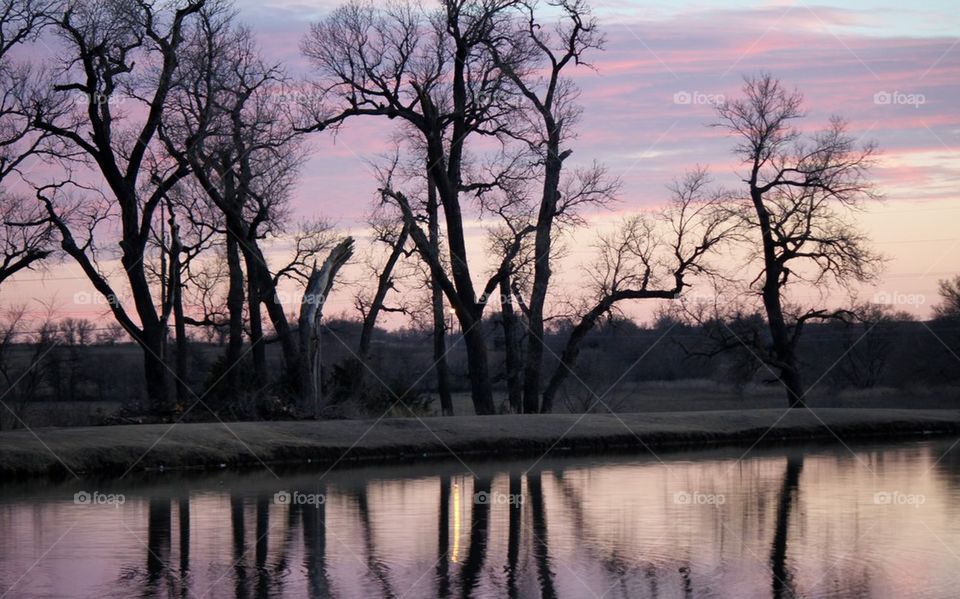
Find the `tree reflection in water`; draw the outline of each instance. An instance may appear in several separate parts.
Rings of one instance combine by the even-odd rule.
[[[31,566],[20,558],[46,551],[61,512],[79,520],[85,546],[67,536],[54,548],[70,558],[40,561],[35,570],[53,580],[69,579],[71,587],[31,595],[30,588],[16,596],[187,597],[261,599],[277,597],[542,597],[697,597],[716,593],[786,599],[797,596],[907,594],[924,585],[936,585],[931,597],[950,593],[960,582],[960,572],[936,546],[960,547],[960,532],[950,527],[960,516],[960,460],[940,459],[946,448],[918,444],[861,449],[856,457],[823,451],[808,454],[771,452],[740,461],[702,458],[684,461],[555,462],[527,473],[523,464],[479,469],[476,476],[449,468],[437,475],[425,467],[414,476],[351,476],[345,471],[318,485],[316,474],[292,474],[278,482],[257,474],[226,474],[213,485],[195,477],[186,483],[131,486],[123,506],[101,509],[66,507],[60,502],[0,502],[0,522],[17,532],[17,552],[0,543],[0,581]],[[919,507],[878,506],[872,497],[879,488],[924,494],[927,503]],[[323,496],[326,500],[313,504],[274,502],[278,486],[288,492]],[[723,495],[722,503],[677,502],[677,492]],[[46,527],[52,532],[33,541],[27,531]],[[69,575],[56,569],[77,563]],[[478,503],[478,493],[492,498]]]

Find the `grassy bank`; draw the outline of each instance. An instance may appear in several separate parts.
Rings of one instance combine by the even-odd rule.
[[[726,443],[746,444],[822,438],[831,442],[857,438],[891,438],[908,435],[960,433],[960,410],[903,410],[826,408],[815,411],[797,410],[786,414],[781,410],[637,413],[618,415],[584,415],[504,416],[367,420],[310,422],[248,422],[221,424],[142,425],[48,429],[0,433],[0,472],[6,477],[72,473],[119,473],[147,469],[217,468],[276,463],[340,464],[358,460],[399,460],[423,457],[458,457],[466,459],[516,455],[540,456],[546,452],[657,448]]]

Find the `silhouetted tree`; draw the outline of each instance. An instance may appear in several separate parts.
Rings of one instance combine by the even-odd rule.
[[[713,274],[709,259],[719,245],[731,239],[735,232],[737,224],[726,207],[727,194],[721,189],[713,189],[706,171],[699,168],[671,186],[672,197],[667,207],[660,213],[634,215],[626,218],[614,234],[600,237],[598,244],[598,257],[587,271],[593,279],[594,297],[591,304],[584,309],[568,337],[558,363],[543,393],[540,412],[552,412],[555,394],[576,364],[582,341],[599,320],[621,302],[631,300],[677,298],[689,284],[687,277]]]
[[[934,313],[937,318],[955,318],[960,317],[960,274],[952,279],[939,280],[939,293],[942,299],[940,304],[934,307]]]
[[[290,326],[278,288],[284,277],[307,283],[313,271],[311,262],[332,244],[328,223],[310,220],[292,233],[295,248],[292,261],[274,270],[268,262],[261,241],[270,236],[278,237],[291,232],[288,223],[290,193],[305,155],[295,118],[282,92],[292,84],[281,68],[263,61],[250,31],[234,23],[232,14],[216,6],[199,11],[198,26],[193,29],[177,74],[180,84],[170,100],[172,116],[159,131],[167,152],[189,172],[223,216],[226,231],[243,257],[247,280],[247,305],[255,370],[261,378],[267,376],[259,311],[263,305],[275,330],[283,354],[288,384],[300,399],[313,394],[307,389],[309,356]],[[238,303],[237,264],[228,247],[233,313],[235,317]]]
[[[73,178],[40,187],[37,193],[60,237],[60,246],[81,268],[96,290],[107,299],[114,317],[143,350],[147,396],[153,410],[161,412],[168,410],[167,369],[162,357],[166,331],[157,305],[158,296],[147,277],[147,248],[159,206],[167,193],[189,174],[187,166],[169,163],[156,139],[170,92],[177,84],[175,73],[188,29],[205,2],[201,0],[174,5],[138,0],[127,2],[67,2],[49,19],[60,45],[48,83],[55,95],[33,103],[32,124],[52,140],[48,151],[81,169],[91,165],[106,187],[95,189]],[[135,315],[129,313],[97,259],[103,244],[93,238],[98,225],[114,212],[118,213],[121,271],[131,291]],[[75,188],[86,196],[82,203],[70,203],[67,192]],[[117,111],[119,103],[130,103],[131,107]]]
[[[770,367],[777,368],[791,407],[802,405],[805,392],[796,346],[807,321],[846,317],[848,311],[819,308],[791,309],[784,292],[795,282],[806,281],[819,286],[833,281],[845,285],[873,278],[882,260],[868,246],[868,239],[845,218],[845,213],[877,197],[866,175],[874,161],[875,147],[871,142],[861,147],[847,131],[846,122],[834,116],[823,130],[804,136],[792,123],[803,116],[801,93],[787,90],[780,81],[768,74],[745,79],[742,98],[721,103],[717,109],[720,119],[717,126],[727,129],[737,140],[734,151],[747,167],[742,179],[747,186],[744,210],[739,211],[746,231],[759,252],[763,265],[755,280],[766,314],[771,340],[757,351]]]
[[[471,140],[479,136],[493,136],[513,111],[504,74],[492,61],[486,42],[513,0],[480,3],[469,0],[445,0],[436,11],[413,5],[391,5],[384,8],[356,2],[342,6],[312,27],[301,47],[321,76],[316,85],[324,101],[317,108],[312,129],[327,128],[354,116],[376,116],[402,119],[418,136],[427,157],[427,175],[433,183],[443,212],[449,257],[449,275],[428,238],[415,224],[415,216],[406,196],[388,188],[385,195],[398,204],[411,231],[410,235],[457,315],[464,336],[475,412],[482,415],[494,412],[485,335],[481,320],[486,298],[495,292],[504,273],[501,267],[478,294],[466,245],[463,201],[466,194],[483,192],[497,186],[498,175],[473,181],[464,161]]]
[[[579,193],[561,193],[562,177],[564,161],[573,153],[571,149],[562,147],[570,142],[581,108],[576,102],[580,89],[564,74],[573,66],[582,65],[588,51],[603,47],[603,39],[587,4],[581,0],[562,0],[551,4],[561,12],[557,25],[549,27],[539,18],[535,2],[516,2],[517,14],[511,17],[511,29],[504,33],[494,32],[487,43],[495,60],[529,106],[530,114],[522,116],[524,123],[515,134],[527,143],[541,170],[542,186],[536,220],[532,283],[526,311],[528,337],[523,382],[523,412],[534,413],[538,410],[543,356],[544,309],[551,273],[551,245],[556,232],[556,220],[569,216],[579,204],[606,202],[611,198],[618,182],[597,177],[581,188]],[[581,172],[578,178],[586,182],[590,177]]]

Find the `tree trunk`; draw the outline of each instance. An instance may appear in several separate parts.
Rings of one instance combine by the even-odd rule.
[[[642,289],[638,290],[626,289],[617,290],[601,298],[593,308],[585,314],[571,332],[560,358],[560,362],[553,373],[543,394],[541,413],[548,413],[552,411],[555,397],[562,383],[575,366],[580,350],[580,344],[601,317],[605,314],[618,302],[625,300],[650,299],[673,299],[679,292],[679,288],[671,290],[659,290]]]
[[[144,370],[147,394],[150,407],[153,412],[159,414],[166,414],[169,410],[169,394],[167,376],[167,367],[159,357],[163,351],[163,333],[152,326],[149,331],[145,329],[142,333],[142,342],[138,344],[143,348]]]
[[[558,196],[562,159],[559,155],[559,131],[551,131],[547,152],[547,158],[544,171],[544,183],[535,236],[535,251],[534,276],[528,313],[528,337],[526,361],[523,385],[524,413],[537,413],[539,406],[539,395],[544,348],[543,344],[544,326],[543,322],[545,301],[551,275],[550,264],[551,238]]]
[[[788,406],[792,408],[803,406],[804,391],[801,375],[790,334],[782,311],[779,278],[778,274],[768,275],[763,293],[763,300],[766,312],[772,340],[773,351],[779,371],[779,378],[785,389]]]
[[[178,292],[175,299],[174,310],[174,316],[176,343],[176,361],[175,368],[177,375],[177,383],[176,387],[177,395],[177,399],[180,406],[185,406],[189,402],[191,393],[187,381],[189,375],[188,360],[189,343],[187,338],[182,300],[181,294]]]
[[[185,409],[190,397],[191,391],[187,384],[188,372],[188,345],[182,297],[181,270],[180,253],[182,249],[178,234],[178,228],[172,216],[170,220],[171,229],[170,295],[174,320],[176,355],[175,360],[176,384],[176,393],[177,401],[181,409]]]
[[[293,336],[270,272],[258,244],[249,238],[241,246],[247,268],[247,275],[250,281],[251,291],[255,292],[256,299],[265,307],[279,341],[284,359],[287,378],[295,396],[300,395],[301,369],[299,348]],[[242,223],[233,223],[234,230],[242,230]],[[251,294],[250,305],[253,306],[254,294]],[[251,323],[255,316],[251,309]],[[262,341],[254,347],[263,345]]]
[[[540,409],[540,413],[548,413],[552,412],[556,394],[564,381],[574,367],[580,352],[580,344],[601,316],[609,309],[613,302],[608,299],[602,301],[583,317],[571,332],[563,351],[559,363],[553,373],[544,392]]]
[[[389,256],[383,268],[378,277],[378,283],[376,292],[362,324],[358,353],[361,360],[366,361],[369,355],[370,347],[377,320],[383,308],[387,294],[393,287],[393,278],[392,274],[404,250],[404,247],[409,236],[408,226],[404,224],[393,245]]]
[[[802,379],[802,376],[796,363],[796,360],[791,351],[790,358],[791,367],[781,369],[780,376],[786,388],[788,404],[790,408],[796,408],[805,407],[804,399],[806,392]]]
[[[772,340],[773,353],[780,371],[780,380],[785,388],[788,406],[792,408],[804,406],[803,399],[805,395],[798,363],[794,348],[794,341],[791,337],[783,312],[781,288],[784,283],[786,274],[783,265],[778,259],[771,228],[770,217],[763,202],[763,196],[753,183],[751,185],[751,196],[760,226],[764,253],[764,285],[762,291],[762,296]]]
[[[523,386],[521,378],[522,362],[519,334],[516,314],[513,309],[510,287],[510,277],[506,276],[500,283],[501,299],[501,316],[504,333],[505,361],[506,376],[508,392],[508,402],[515,414],[523,412]]]
[[[433,354],[437,378],[438,393],[440,398],[441,409],[443,416],[454,416],[454,410],[449,379],[449,368],[446,358],[446,323],[443,308],[442,292],[434,280],[431,288],[432,300],[433,322]]]
[[[322,381],[321,340],[320,327],[323,306],[332,288],[336,274],[352,255],[353,239],[349,237],[333,248],[320,269],[314,268],[309,278],[301,305],[298,326],[299,339],[300,389],[300,408],[302,412],[317,419],[325,408],[322,393]]]
[[[449,379],[449,369],[446,357],[446,319],[444,311],[443,292],[436,276],[431,270],[430,284],[431,288],[431,304],[433,320],[433,355],[437,378],[438,393],[440,398],[441,409],[443,416],[453,416],[454,412]],[[440,255],[438,204],[435,183],[428,177],[428,199],[427,203],[429,244],[436,256]]]
[[[489,370],[487,346],[482,321],[478,316],[476,321],[471,322],[463,332],[468,364],[469,375],[471,384],[471,393],[476,415],[488,415],[495,414]]]
[[[227,307],[229,319],[228,344],[225,360],[228,370],[226,374],[226,391],[225,396],[229,398],[236,398],[240,391],[239,380],[241,369],[233,367],[242,357],[243,331],[244,280],[239,251],[238,243],[233,234],[228,232],[226,239],[226,251],[229,279],[229,284],[227,298]]]
[[[461,306],[457,307],[457,316],[464,336],[471,386],[471,394],[476,415],[494,414],[486,341],[482,323],[483,304],[477,302],[477,297],[470,271],[466,246],[461,208],[459,203],[460,161],[464,131],[457,131],[463,123],[454,125],[453,132],[454,141],[448,153],[440,137],[430,137],[427,142],[429,165],[428,175],[432,178],[444,210],[450,265],[453,281]],[[454,88],[455,103],[462,101],[462,65],[455,65]],[[445,157],[448,158],[446,174],[442,167]]]
[[[250,275],[250,258],[245,257],[245,263],[247,267],[247,303],[250,333],[251,352],[253,364],[253,371],[257,384],[261,386],[267,383],[269,379],[267,371],[266,348],[263,339],[263,321],[261,303],[261,297],[257,289],[256,283]]]
[[[144,371],[148,401],[151,411],[158,414],[164,414],[170,411],[170,398],[167,377],[167,368],[163,360],[166,332],[157,312],[144,269],[142,251],[128,251],[126,246],[121,261],[127,273],[136,310],[141,322],[141,331],[138,343],[144,350]],[[135,339],[137,331],[133,331]]]

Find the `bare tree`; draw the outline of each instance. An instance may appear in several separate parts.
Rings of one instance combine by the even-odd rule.
[[[169,153],[186,169],[190,170],[205,193],[222,214],[226,231],[231,290],[228,296],[232,326],[235,330],[241,291],[237,284],[241,277],[234,250],[242,255],[248,283],[246,290],[254,369],[262,381],[266,376],[266,361],[261,324],[261,306],[265,308],[283,352],[288,380],[298,396],[309,391],[300,388],[306,367],[299,342],[290,325],[278,287],[283,277],[308,282],[314,258],[330,246],[329,225],[320,221],[304,223],[293,235],[294,255],[289,263],[275,270],[269,265],[262,245],[264,239],[290,233],[287,225],[290,195],[305,154],[284,93],[292,83],[280,67],[263,61],[250,31],[233,23],[233,15],[214,9],[200,11],[198,27],[192,32],[187,55],[178,74],[182,83],[170,100],[178,117],[167,120],[160,132]]]
[[[43,29],[46,14],[53,4],[48,0],[1,0],[0,5],[0,87],[3,91],[0,95],[0,284],[12,275],[29,268],[50,255],[52,243],[51,226],[44,213],[35,203],[7,191],[4,184],[8,177],[17,173],[27,158],[39,154],[45,135],[32,127],[29,100],[34,94],[38,94],[36,70],[28,64],[17,63],[10,58],[11,50],[34,39]]]
[[[868,240],[845,218],[846,212],[877,196],[866,176],[877,150],[871,142],[861,146],[847,131],[846,122],[834,116],[823,130],[805,137],[792,123],[803,116],[801,93],[787,90],[780,81],[767,74],[745,80],[742,98],[720,104],[717,109],[720,120],[717,125],[728,130],[738,141],[733,151],[748,168],[742,179],[747,187],[746,210],[742,210],[743,225],[758,245],[763,267],[755,280],[765,310],[771,339],[768,347],[761,348],[761,357],[769,366],[778,369],[790,407],[801,406],[805,392],[796,350],[805,322],[843,317],[848,311],[819,308],[788,309],[785,292],[792,283],[806,281],[818,286],[833,282],[848,284],[873,278],[882,261],[868,246]]]
[[[150,263],[155,278],[159,280],[161,289],[161,320],[166,328],[172,316],[174,328],[176,396],[179,406],[186,407],[192,393],[187,384],[189,374],[188,359],[189,344],[186,326],[195,321],[188,317],[185,308],[186,289],[193,279],[191,273],[194,263],[198,261],[216,244],[219,237],[216,217],[203,200],[202,196],[185,180],[167,194],[159,228],[155,233],[154,243],[160,250],[159,267]]]
[[[713,276],[716,272],[709,260],[720,245],[734,238],[739,224],[727,206],[728,194],[721,189],[711,187],[707,171],[698,168],[671,186],[672,197],[663,212],[652,214],[640,213],[626,218],[614,234],[599,237],[597,258],[586,273],[593,278],[594,301],[582,311],[566,342],[559,361],[543,393],[540,412],[552,412],[555,397],[561,385],[575,366],[582,341],[599,320],[624,300],[675,299],[689,286],[688,277],[699,275]]]
[[[56,68],[52,71],[50,87],[58,93],[51,102],[35,102],[31,124],[54,140],[48,151],[81,168],[90,165],[106,186],[101,207],[70,211],[62,202],[68,182],[40,186],[37,193],[60,237],[61,248],[77,263],[99,293],[109,300],[113,315],[143,350],[147,397],[153,411],[164,412],[169,408],[167,372],[162,356],[166,332],[146,270],[147,247],[158,208],[167,192],[190,173],[185,166],[167,161],[156,139],[183,45],[185,30],[205,0],[169,4],[143,0],[123,1],[66,2],[62,11],[49,16],[60,43]],[[99,265],[92,230],[110,214],[118,216],[121,272],[132,292],[134,317],[117,297],[112,283]],[[72,179],[72,185],[93,196],[94,191]],[[88,238],[76,238],[78,227]],[[117,109],[123,103],[131,104],[130,109]],[[95,196],[84,203],[97,202]]]
[[[69,346],[87,346],[93,339],[93,333],[94,325],[91,320],[71,317],[68,317],[58,321],[57,326],[62,344]]]
[[[580,107],[575,103],[580,91],[564,73],[572,66],[583,65],[586,52],[603,47],[603,40],[587,3],[581,0],[561,0],[548,3],[561,12],[560,21],[553,27],[545,26],[537,16],[537,1],[517,2],[517,14],[512,22],[513,28],[500,39],[490,38],[487,43],[495,59],[530,107],[529,114],[522,115],[526,126],[514,133],[528,144],[542,172],[542,189],[536,221],[535,246],[532,283],[527,314],[528,341],[523,382],[524,412],[536,412],[538,408],[543,357],[544,309],[551,273],[550,257],[552,240],[555,235],[555,221],[562,212],[561,185],[563,165],[573,150],[563,147],[573,138],[573,127],[580,114]],[[612,194],[596,193],[581,195],[580,200],[605,201]]]
[[[301,305],[298,328],[301,358],[304,365],[301,369],[302,382],[301,411],[316,418],[322,414],[325,404],[322,394],[322,353],[320,328],[323,306],[333,286],[336,273],[349,259],[353,252],[353,238],[347,237],[331,250],[320,269],[313,268],[308,280]]]
[[[505,76],[492,59],[486,43],[492,29],[507,17],[504,12],[516,0],[496,0],[482,3],[471,0],[445,0],[437,10],[426,10],[414,5],[390,5],[383,9],[358,1],[342,6],[314,26],[301,45],[304,53],[312,62],[321,76],[317,85],[321,99],[311,129],[330,128],[348,118],[363,115],[403,119],[417,134],[426,154],[427,171],[443,211],[451,275],[447,274],[428,236],[417,226],[415,213],[403,193],[387,188],[384,195],[398,204],[410,230],[411,237],[457,315],[464,335],[475,411],[479,414],[494,413],[485,334],[482,324],[484,298],[494,293],[506,271],[500,269],[479,292],[473,278],[466,242],[463,197],[470,193],[481,193],[497,186],[497,179],[471,180],[465,161],[470,140],[481,135],[495,136],[514,110]]]
[[[123,340],[124,332],[121,326],[117,322],[112,322],[107,324],[97,333],[95,341],[98,345],[114,345]]]
[[[44,137],[32,126],[29,99],[46,92],[37,80],[36,70],[31,64],[14,62],[11,57],[11,51],[18,46],[34,40],[48,23],[48,16],[56,3],[50,0],[0,0],[0,82],[3,91],[0,95],[0,181],[15,171],[30,156],[41,147]]]
[[[939,293],[942,299],[941,303],[934,307],[934,315],[938,318],[955,318],[960,317],[960,274],[952,279],[944,279],[939,281]]]
[[[489,240],[489,254],[496,258],[495,263],[499,262],[507,266],[499,284],[499,292],[500,325],[503,331],[503,340],[504,358],[503,377],[506,381],[508,406],[515,413],[523,413],[523,358],[522,354],[523,328],[515,308],[515,300],[513,292],[515,277],[524,276],[530,264],[533,260],[531,243],[523,243],[519,253],[514,248],[519,234],[526,230],[532,220],[531,216],[521,209],[519,214],[510,214],[507,203],[500,205],[500,214],[503,219],[503,224],[491,232]],[[504,263],[503,259],[508,256],[512,256],[509,263]],[[522,208],[526,203],[518,202]],[[487,302],[492,304],[491,298],[487,298]]]
[[[381,213],[372,215],[368,222],[373,233],[373,243],[387,247],[387,254],[382,264],[370,265],[376,284],[369,297],[359,293],[355,296],[355,304],[362,317],[361,332],[357,355],[365,362],[369,357],[374,332],[381,313],[403,313],[407,311],[403,306],[392,306],[387,303],[388,294],[397,289],[398,263],[410,254],[406,246],[409,239],[408,228],[401,218],[395,219]]]
[[[47,369],[52,356],[50,354],[59,342],[56,325],[49,310],[37,331],[31,334],[24,329],[26,311],[24,306],[9,306],[0,315],[0,384],[8,408],[0,417],[0,430],[10,414],[10,428],[17,428],[26,424],[28,405],[37,398],[48,375]],[[17,348],[24,348],[28,350],[25,360],[18,356]]]
[[[851,307],[852,316],[839,321],[836,327],[843,353],[835,369],[834,378],[839,382],[859,388],[871,388],[878,385],[889,368],[889,361],[894,349],[902,339],[898,339],[897,330],[900,325],[911,320],[908,313],[896,313],[888,306],[873,304],[866,304]]]

